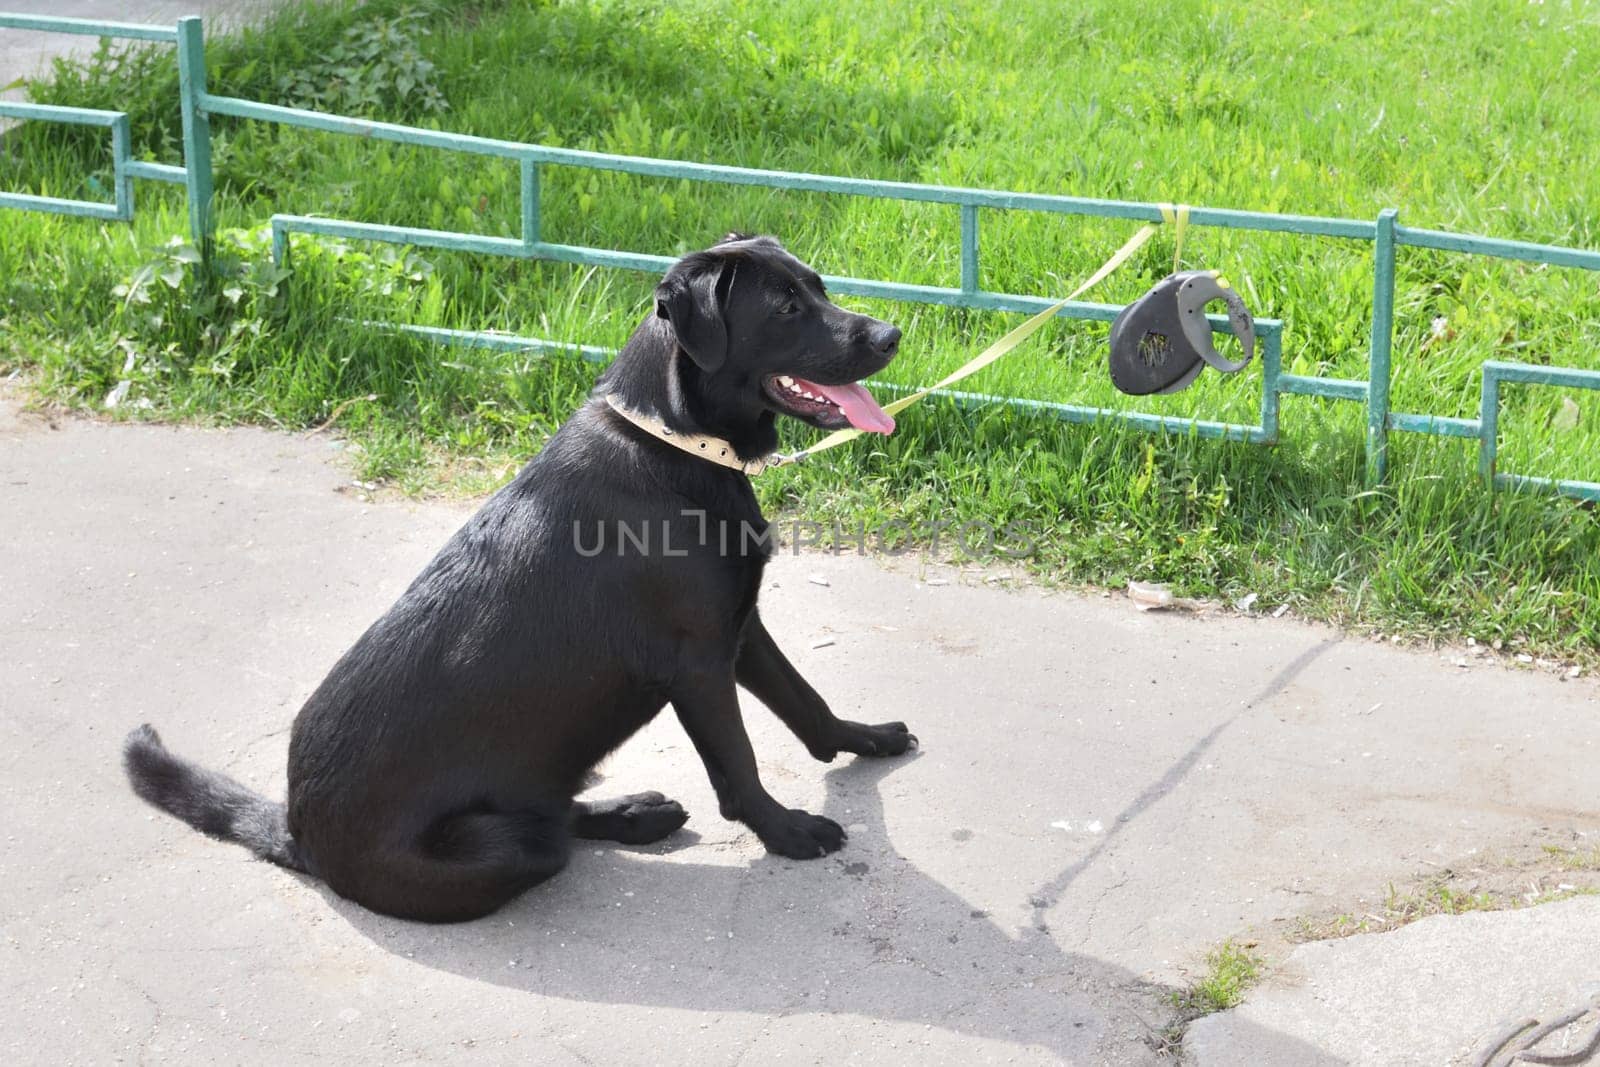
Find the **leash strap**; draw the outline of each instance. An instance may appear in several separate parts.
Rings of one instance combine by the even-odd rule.
[[[1173,273],[1177,273],[1180,269],[1181,254],[1184,237],[1189,220],[1190,207],[1183,204],[1174,205],[1163,203],[1158,206],[1165,223],[1174,226],[1174,240]]]
[[[937,390],[945,388],[981,370],[1012,351],[1070,303],[1102,281],[1122,265],[1157,232],[1160,224],[1148,223],[1139,230],[1098,269],[1068,296],[1017,326],[974,358],[936,383],[885,405],[883,410],[893,415]],[[766,467],[784,466],[845,443],[861,435],[863,431],[852,428],[834,432],[809,448],[792,454],[775,454],[767,460]],[[1187,224],[1188,208],[1181,205],[1169,212],[1170,205],[1162,205],[1163,219],[1175,222],[1181,243],[1182,227]]]

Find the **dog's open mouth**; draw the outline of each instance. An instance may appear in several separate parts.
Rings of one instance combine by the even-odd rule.
[[[848,425],[863,431],[887,434],[895,429],[895,421],[873,398],[862,384],[822,385],[788,375],[771,375],[764,380],[765,391],[780,411],[825,429],[841,429]]]

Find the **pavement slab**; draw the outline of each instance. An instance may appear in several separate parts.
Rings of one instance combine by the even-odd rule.
[[[1297,1042],[1317,1049],[1317,1063],[1403,1066],[1472,1064],[1493,1047],[1493,1036],[1523,1020],[1557,1020],[1568,1012],[1590,1006],[1575,1022],[1539,1045],[1539,1053],[1578,1056],[1600,1021],[1600,898],[1581,897],[1529,909],[1432,917],[1395,931],[1305,944],[1296,949],[1267,984],[1251,993],[1243,1007],[1196,1021],[1185,1035],[1186,1061],[1200,1067],[1227,1067],[1243,1063],[1296,1065],[1308,1062],[1263,1046],[1262,1033],[1276,1034],[1292,1048]],[[1600,1051],[1589,1057],[1553,1062],[1600,1063]]]

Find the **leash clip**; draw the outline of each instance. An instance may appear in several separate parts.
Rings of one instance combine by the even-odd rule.
[[[1255,337],[1252,315],[1240,296],[1216,270],[1189,270],[1169,275],[1136,301],[1126,306],[1113,322],[1110,334],[1109,368],[1113,384],[1126,395],[1174,394],[1188,387],[1207,364],[1229,375],[1243,369],[1253,357]],[[1206,304],[1219,298],[1226,303],[1230,329],[1243,348],[1243,358],[1237,362],[1225,359],[1212,344],[1212,327],[1204,312]]]
[[[750,461],[744,465],[743,471],[747,476],[754,477],[769,469],[795,464],[806,458],[809,454],[809,450],[801,450],[793,453],[775,452],[763,457]]]

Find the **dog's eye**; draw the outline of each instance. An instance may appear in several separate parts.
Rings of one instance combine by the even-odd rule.
[[[789,300],[777,313],[785,316],[794,314],[799,311],[799,306],[797,302],[793,300]]]

